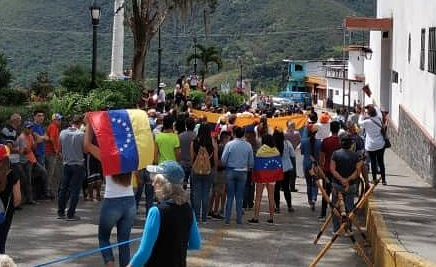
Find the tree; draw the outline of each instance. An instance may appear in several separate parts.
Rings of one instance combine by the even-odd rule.
[[[49,93],[53,91],[54,87],[48,77],[48,73],[46,72],[42,72],[37,74],[36,81],[32,82],[31,87],[31,89],[32,93],[43,98],[47,97]]]
[[[76,92],[84,94],[90,92],[91,78],[91,73],[83,67],[79,65],[74,65],[69,67],[63,72],[63,76],[60,84],[71,92]],[[96,82],[99,86],[105,78],[105,74],[101,73],[97,73]]]
[[[216,6],[217,0],[131,0],[129,5],[126,6],[127,22],[133,34],[133,43],[134,47],[133,51],[132,68],[132,79],[137,81],[144,80],[145,59],[148,51],[150,47],[151,41],[158,31],[160,26],[164,23],[167,17],[172,13],[177,13],[184,18],[189,8],[197,8],[201,5],[207,5],[212,11]],[[205,8],[205,14],[207,13]]]
[[[198,44],[197,43],[196,48],[200,51],[191,55],[187,58],[187,62],[189,65],[192,60],[196,59],[200,60],[202,64],[202,68],[200,73],[202,77],[202,84],[204,83],[205,77],[209,72],[209,64],[214,62],[217,66],[219,71],[222,68],[223,64],[220,53],[217,48],[213,46],[208,47]]]
[[[12,79],[12,75],[8,67],[7,66],[7,60],[4,54],[2,53],[0,53],[0,89],[8,87],[8,86]]]

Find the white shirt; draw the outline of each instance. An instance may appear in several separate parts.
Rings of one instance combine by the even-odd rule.
[[[317,123],[318,128],[318,132],[316,134],[316,139],[318,139],[322,140],[330,136],[330,123]]]
[[[133,188],[132,185],[126,186],[121,185],[114,182],[112,176],[107,176],[105,177],[106,181],[104,197],[105,198],[117,198],[121,197],[134,196]]]
[[[164,89],[161,89],[160,88],[158,97],[157,102],[160,103],[164,103],[166,99],[165,100],[166,96]]]
[[[372,117],[365,117],[361,115],[359,119],[359,126],[363,128],[364,128],[366,136],[365,139],[365,150],[368,151],[374,151],[382,149],[384,147],[385,143],[383,135],[381,133],[381,127],[383,124],[382,120],[380,116]]]

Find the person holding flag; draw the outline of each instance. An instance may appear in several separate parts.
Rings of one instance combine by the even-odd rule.
[[[110,247],[110,238],[113,227],[117,226],[117,242],[124,242],[130,240],[130,234],[136,215],[136,203],[131,182],[131,172],[142,169],[152,163],[154,154],[154,144],[149,122],[146,112],[141,110],[112,110],[108,111],[89,112],[87,116],[87,124],[84,139],[84,150],[100,161],[106,182],[104,197],[100,214],[98,236],[100,248]],[[128,266],[130,259],[130,249],[128,244],[119,245],[119,266]],[[101,251],[104,262],[107,267],[115,266],[115,261],[112,249],[108,248]],[[92,143],[93,134],[95,136],[98,146]]]
[[[273,136],[269,134],[262,136],[262,145],[257,152],[254,163],[254,169],[252,179],[256,185],[256,189],[255,206],[254,217],[247,222],[258,223],[258,220],[263,191],[266,186],[267,190],[269,203],[269,208],[270,218],[266,221],[269,223],[274,223],[274,194],[275,182],[283,180],[283,175],[282,158],[275,144]]]

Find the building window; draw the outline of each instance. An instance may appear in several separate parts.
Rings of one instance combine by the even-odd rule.
[[[428,71],[432,73],[436,74],[436,27],[434,27],[429,29],[429,38],[428,57]]]
[[[335,90],[335,95],[339,95],[339,90]]]
[[[394,83],[398,83],[398,72],[394,70],[392,72],[392,82]]]
[[[409,32],[408,45],[408,62],[410,65],[411,57],[411,35]]]
[[[301,65],[297,65],[299,64],[295,65],[295,69],[296,73],[298,71],[303,71],[303,66]]]
[[[425,62],[425,39],[426,31],[427,30],[423,29],[421,31],[421,44],[420,61],[420,69],[423,70],[424,70]]]

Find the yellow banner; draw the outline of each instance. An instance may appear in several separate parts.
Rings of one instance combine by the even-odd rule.
[[[307,115],[297,114],[296,115],[273,118],[267,119],[268,127],[272,129],[277,128],[275,127],[282,128],[284,131],[287,127],[287,122],[292,121],[294,122],[297,130],[304,127],[307,121]],[[197,110],[192,110],[192,114],[196,117],[205,116],[210,124],[211,123],[216,124],[222,115],[217,113],[208,112]],[[235,124],[240,127],[249,126],[247,125],[252,125],[261,119],[258,117],[252,117],[242,116],[237,118]]]

